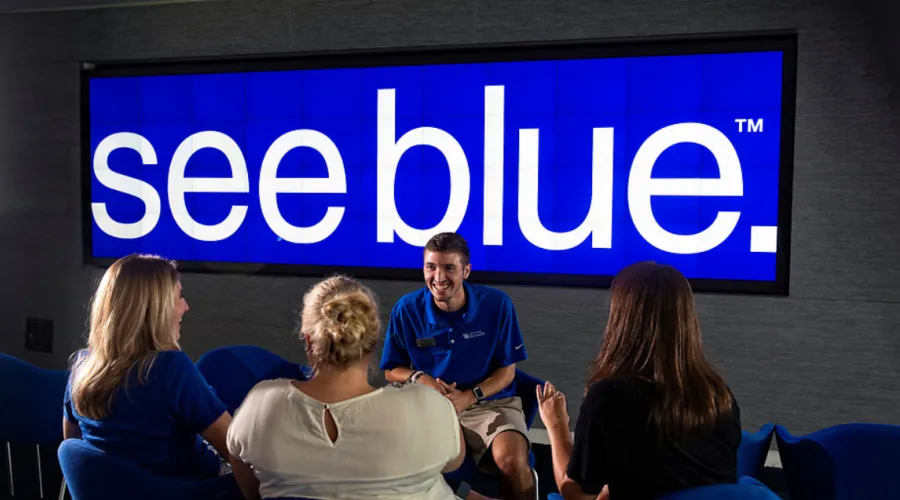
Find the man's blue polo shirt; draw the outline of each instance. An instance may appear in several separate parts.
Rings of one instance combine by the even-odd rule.
[[[403,296],[393,308],[387,330],[384,350],[380,367],[385,371],[401,366],[414,368],[449,383],[456,383],[459,389],[470,389],[482,382],[496,370],[528,359],[517,317],[511,299],[502,291],[489,287],[463,282],[467,304],[457,313],[445,313],[437,308],[427,287]],[[515,396],[515,382],[487,400]]]

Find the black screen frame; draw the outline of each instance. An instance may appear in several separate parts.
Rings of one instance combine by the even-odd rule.
[[[548,42],[385,49],[195,58],[82,62],[80,76],[80,99],[83,261],[86,266],[106,268],[117,259],[94,257],[92,247],[92,177],[90,127],[90,79],[106,77],[170,75],[338,68],[592,58],[606,58],[767,51],[780,51],[783,55],[781,128],[776,259],[776,276],[774,281],[702,279],[689,279],[694,292],[712,293],[785,296],[789,295],[797,70],[797,33],[792,31],[770,31],[766,32],[713,34],[698,36],[648,37],[643,38],[571,40]],[[182,271],[317,277],[338,273],[369,279],[418,281],[422,279],[422,269],[219,262],[178,261]],[[608,288],[614,276],[480,271],[475,261],[470,279],[481,283],[517,285]]]

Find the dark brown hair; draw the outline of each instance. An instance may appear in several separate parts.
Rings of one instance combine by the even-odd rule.
[[[711,429],[721,414],[732,411],[732,396],[723,379],[706,358],[702,350],[700,329],[690,285],[684,276],[672,267],[643,261],[623,269],[613,280],[609,317],[601,350],[593,364],[587,387],[601,380],[637,377],[653,383],[655,398],[649,421],[663,439],[678,440],[694,432]]]
[[[468,264],[470,260],[470,252],[466,241],[460,234],[449,232],[444,232],[434,236],[425,244],[425,251],[429,251],[439,253],[456,253],[460,255],[462,265],[464,266]]]

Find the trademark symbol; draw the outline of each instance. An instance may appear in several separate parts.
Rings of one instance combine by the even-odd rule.
[[[755,119],[739,118],[734,120],[737,124],[739,133],[744,133],[744,125],[746,122],[746,132],[751,133],[759,133],[763,132],[763,119],[761,118]]]

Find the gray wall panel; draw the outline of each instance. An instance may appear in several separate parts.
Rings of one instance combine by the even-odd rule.
[[[219,1],[89,10],[4,15],[0,20],[0,32],[9,43],[0,45],[0,58],[17,61],[67,61],[141,59],[286,52],[290,49],[286,0],[257,0],[253,1]]]
[[[471,42],[473,19],[473,2],[466,0],[450,0],[442,2],[424,2],[416,0],[330,0],[306,0],[289,3],[291,48],[297,51],[328,50],[458,44]]]

